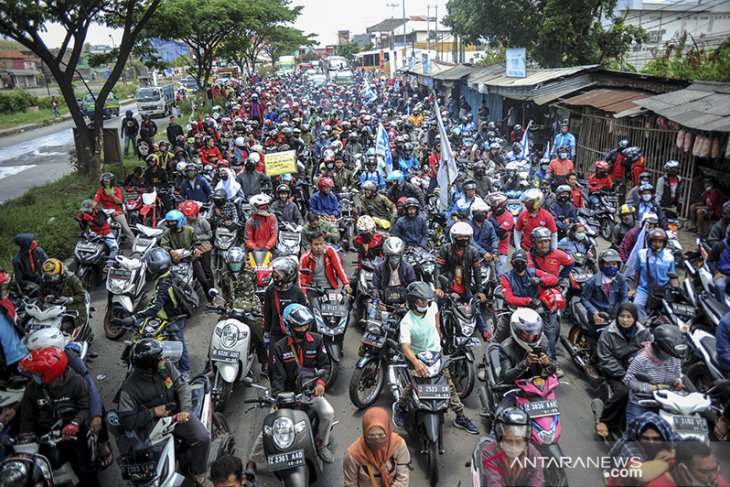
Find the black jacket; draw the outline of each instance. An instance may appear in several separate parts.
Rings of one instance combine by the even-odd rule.
[[[513,384],[517,379],[554,374],[556,371],[555,363],[551,361],[546,367],[539,364],[535,364],[526,369],[524,362],[527,353],[511,336],[500,344],[500,363],[501,371],[500,382],[504,384]],[[548,342],[547,337],[543,334],[540,343],[543,353],[547,353],[548,349]]]
[[[442,246],[436,259],[436,269],[434,279],[436,285],[439,289],[443,289],[438,279],[441,274],[445,275],[451,284],[454,278],[454,273],[459,263],[463,264],[463,283],[467,291],[470,291],[475,294],[481,291],[481,261],[482,257],[476,249],[470,244],[464,249],[464,253],[460,258],[455,251],[453,244],[449,243]]]
[[[131,117],[125,117],[122,121],[122,131],[124,135],[131,137],[136,136],[139,132],[140,128],[139,123],[133,116]]]
[[[157,134],[158,130],[156,123],[151,120],[149,120],[142,123],[140,129],[140,137],[145,138],[152,139]]]
[[[48,385],[39,385],[32,381],[27,383],[20,409],[20,433],[32,432],[41,435],[48,433],[51,427],[60,418],[56,415],[61,411],[69,408],[75,411],[73,421],[82,426],[90,418],[90,399],[87,385],[83,378],[71,369],[67,368],[57,383]],[[52,404],[48,405],[48,398]]]
[[[166,130],[167,139],[173,147],[178,145],[176,141],[177,136],[184,136],[183,130],[181,126],[177,124],[173,125],[169,125]]]
[[[425,198],[423,192],[413,184],[406,181],[399,187],[391,187],[388,191],[386,196],[394,203],[397,203],[398,199],[402,197],[408,198],[412,197],[417,199],[422,209],[425,207]]]
[[[644,342],[651,341],[652,337],[650,330],[639,323],[636,324],[637,329],[634,335],[628,341],[619,330],[619,325],[614,321],[602,331],[597,344],[597,362],[601,373],[609,378],[620,380],[625,375],[629,363],[636,353],[642,349]]]
[[[298,303],[307,306],[307,301],[303,291],[298,285],[294,284],[286,291],[278,291],[273,285],[269,285],[265,291],[264,302],[264,331],[276,337],[283,337],[286,333],[283,327],[283,322],[281,318],[284,310],[289,304]]]
[[[42,264],[49,258],[40,246],[31,251],[30,247],[34,239],[34,235],[26,233],[24,234],[18,234],[15,238],[15,242],[20,248],[17,254],[13,257],[12,262],[15,280],[21,286],[30,282],[40,284],[42,272]]]
[[[327,373],[316,382],[324,385],[329,377],[330,369],[327,351],[321,335],[310,331],[304,340],[298,343],[289,337],[282,338],[273,345],[269,355],[269,373],[272,397],[276,397],[281,392],[302,392],[297,390],[297,379],[299,375],[299,367],[297,359],[302,368],[315,369],[324,369]],[[293,355],[296,351],[298,359]]]
[[[391,274],[391,269],[387,260],[377,264],[374,269],[372,280],[373,289],[381,294],[381,299],[383,298],[382,294],[389,285]],[[407,262],[405,258],[401,258],[401,261],[398,267],[398,273],[402,288],[406,288],[408,284],[417,280],[416,274],[412,266]]]

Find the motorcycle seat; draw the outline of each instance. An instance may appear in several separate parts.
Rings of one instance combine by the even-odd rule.
[[[730,309],[726,304],[719,301],[713,297],[708,297],[706,301],[705,301],[708,308],[711,312],[717,316],[721,317],[725,315]]]
[[[129,270],[136,270],[142,266],[142,261],[138,259],[131,259],[122,255],[117,255],[116,259],[123,267]]]
[[[712,364],[711,364],[715,369],[719,369],[718,360],[717,360],[716,337],[707,335],[700,340],[700,342],[702,345],[709,353]]]
[[[588,324],[590,323],[587,308],[586,310],[585,306],[578,302],[575,304],[574,311],[576,315],[576,318],[579,323],[583,323]]]

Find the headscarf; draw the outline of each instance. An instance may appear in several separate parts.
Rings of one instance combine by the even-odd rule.
[[[226,192],[228,201],[235,197],[238,192],[240,191],[241,187],[236,179],[236,175],[231,169],[227,168],[220,169],[228,174],[228,178],[226,181],[220,180],[216,186],[215,190],[222,189]]]
[[[382,483],[383,487],[390,487],[393,481],[387,467],[388,460],[394,456],[396,450],[402,446],[404,442],[403,438],[398,434],[393,432],[389,416],[385,409],[378,407],[374,407],[367,410],[362,419],[363,429],[362,435],[348,448],[348,452],[351,457],[360,464],[365,465],[370,465],[380,473]],[[374,451],[369,448],[366,443],[365,437],[373,427],[380,427],[390,439],[387,446]]]
[[[645,461],[651,460],[643,449],[639,440],[640,434],[650,427],[658,431],[669,447],[673,449],[681,439],[672,429],[670,425],[662,418],[657,414],[653,412],[646,412],[635,418],[628,424],[624,433],[618,441],[612,447],[608,455],[614,460],[614,464],[617,466],[616,460],[620,458],[627,459],[635,458]]]

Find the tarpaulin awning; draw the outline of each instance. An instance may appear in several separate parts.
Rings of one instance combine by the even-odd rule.
[[[452,81],[459,80],[472,73],[474,68],[464,65],[458,65],[434,75],[433,76],[434,79],[445,81]]]
[[[712,131],[730,132],[730,83],[697,82],[684,89],[635,101],[636,104],[668,119],[687,127],[699,130]]]
[[[634,90],[626,90],[606,88],[594,89],[573,97],[563,100],[562,104],[573,106],[590,106],[607,112],[616,113],[631,109],[638,108],[633,101],[650,97],[650,93]]]

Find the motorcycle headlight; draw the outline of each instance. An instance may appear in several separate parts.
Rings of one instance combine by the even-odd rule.
[[[547,430],[543,430],[538,432],[537,434],[540,440],[544,444],[551,444],[555,441],[556,430],[554,427]]]
[[[383,333],[382,327],[380,323],[374,322],[369,322],[367,326],[367,332],[376,335],[382,335]]]
[[[238,339],[238,330],[236,326],[232,324],[228,324],[223,327],[221,334],[221,344],[226,348],[232,348],[237,343]]]
[[[441,359],[437,359],[432,365],[428,366],[427,367],[428,373],[428,377],[436,377],[434,376],[440,375],[439,374],[441,370]]]
[[[125,280],[115,279],[109,279],[108,286],[107,284],[108,291],[114,294],[120,294],[124,293],[124,291],[129,282],[129,281]]]
[[[147,324],[144,328],[144,334],[150,337],[155,335],[157,330],[156,326],[149,324]]]
[[[286,450],[293,444],[295,437],[295,427],[293,422],[290,418],[284,417],[279,417],[273,422],[272,429],[272,436],[275,443],[280,450]]]
[[[465,323],[461,324],[461,329],[463,336],[469,337],[473,334],[475,326],[475,323]]]

